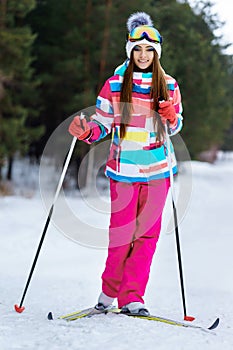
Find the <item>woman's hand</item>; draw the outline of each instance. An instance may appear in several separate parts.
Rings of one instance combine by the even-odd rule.
[[[171,100],[167,101],[163,101],[159,103],[159,107],[158,112],[160,114],[163,124],[165,124],[167,120],[168,120],[170,124],[173,124],[177,119],[177,117],[174,106]]]
[[[80,140],[84,140],[88,138],[91,134],[91,130],[85,118],[81,119],[80,116],[75,116],[69,127],[69,133],[74,136],[78,138]]]

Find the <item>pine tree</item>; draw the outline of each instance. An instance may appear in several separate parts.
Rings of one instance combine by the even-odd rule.
[[[33,81],[33,71],[31,65],[33,59],[31,55],[31,47],[35,37],[31,32],[30,28],[23,22],[28,12],[32,10],[35,5],[34,0],[21,0],[20,2],[15,0],[1,0],[0,3],[0,135],[1,139],[0,150],[0,165],[3,165],[4,159],[8,159],[9,164],[7,178],[11,181],[11,174],[13,159],[15,152],[20,151],[25,153],[28,149],[31,142],[40,136],[43,130],[37,124],[36,118],[37,112],[35,108],[37,96],[36,92],[37,82]]]
[[[178,80],[181,90],[184,109],[184,126],[182,134],[192,158],[198,157],[199,153],[212,147],[218,148],[221,144],[223,140],[225,130],[229,127],[230,119],[232,112],[232,104],[230,107],[228,79],[228,65],[225,57],[222,53],[222,48],[213,32],[219,26],[219,22],[216,16],[212,15],[211,6],[211,2],[203,2],[199,3],[199,10],[194,13],[187,2],[182,4],[175,1],[164,0],[159,2],[157,9],[158,20],[161,32],[164,38],[163,53],[161,60],[165,69]]]
[[[219,25],[217,19],[209,14],[210,2],[201,2],[199,12],[194,12],[189,6],[187,1],[179,2],[175,0],[144,0],[130,0],[126,2],[122,0],[59,0],[37,0],[37,6],[29,17],[29,22],[37,36],[34,46],[34,54],[37,58],[34,66],[41,81],[41,94],[43,109],[40,114],[41,121],[46,127],[46,139],[50,136],[56,127],[70,115],[85,108],[95,105],[96,97],[104,81],[113,74],[115,67],[123,62],[126,57],[125,51],[126,23],[128,17],[132,12],[141,11],[148,12],[164,38],[163,51],[161,62],[167,72],[177,78],[182,92],[185,118],[182,134],[192,157],[196,157],[198,153],[214,144],[221,144],[224,131],[228,126],[230,117],[229,94],[228,74],[226,61],[219,44],[213,33],[214,26]],[[84,143],[80,143],[79,150],[82,156],[88,149]],[[220,115],[224,116],[222,120],[218,119]],[[219,124],[215,131],[215,123]]]
[[[37,58],[34,66],[42,84],[41,94],[44,108],[41,114],[41,119],[46,128],[46,139],[50,137],[55,128],[71,114],[92,106],[93,113],[97,95],[105,80],[113,74],[115,68],[125,60],[125,49],[126,21],[129,14],[139,8],[141,1],[134,1],[130,0],[126,3],[121,0],[114,1],[110,0],[97,1],[93,0],[62,0],[58,2],[54,0],[47,0],[41,1],[37,0],[37,5],[34,11],[29,15],[29,22],[37,36],[34,46],[34,53]],[[78,148],[81,158],[90,147],[81,142]]]

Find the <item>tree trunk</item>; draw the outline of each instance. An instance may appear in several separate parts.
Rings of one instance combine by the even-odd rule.
[[[1,29],[5,28],[6,11],[7,5],[7,0],[0,0],[0,27]]]
[[[7,0],[0,0],[0,29],[4,29],[5,27],[6,10]],[[3,84],[4,80],[4,76],[3,71],[2,73],[0,69],[0,101],[4,96],[4,89]]]
[[[103,81],[105,73],[107,60],[107,53],[109,45],[110,31],[110,16],[112,5],[112,0],[105,0],[105,17],[104,21],[105,25],[103,35],[102,47],[101,49],[100,64],[99,77],[98,92],[99,92],[103,84]]]
[[[9,156],[8,159],[8,163],[7,176],[7,180],[11,181],[12,180],[12,176],[13,160],[13,156]]]
[[[88,43],[90,42],[91,38],[90,27],[91,29],[91,18],[92,6],[92,2],[91,0],[87,0],[86,5],[85,21],[86,25],[86,34],[85,39],[86,37],[86,42],[84,56],[84,69],[85,73],[84,90],[84,105],[85,107],[89,106],[90,100],[90,53],[90,49]]]

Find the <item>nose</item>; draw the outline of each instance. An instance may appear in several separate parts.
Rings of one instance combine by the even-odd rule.
[[[140,57],[142,58],[146,57],[146,54],[147,52],[145,48],[142,48],[141,52],[140,50]]]

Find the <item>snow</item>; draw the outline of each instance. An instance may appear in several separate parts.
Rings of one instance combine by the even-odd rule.
[[[61,320],[51,321],[47,320],[47,313],[52,310],[55,316],[85,308],[95,304],[101,288],[101,275],[107,253],[106,249],[94,248],[82,243],[66,237],[61,231],[66,234],[64,226],[61,230],[55,225],[50,225],[24,302],[25,310],[21,315],[14,311],[14,304],[19,304],[47,216],[41,196],[35,189],[35,176],[30,176],[34,187],[32,191],[18,191],[19,195],[0,197],[0,233],[1,237],[0,264],[0,350],[35,349],[39,350],[76,349],[118,349],[122,350],[135,349],[181,350],[185,349],[194,350],[233,350],[233,307],[232,250],[233,242],[232,227],[233,169],[233,158],[231,153],[227,158],[222,157],[213,165],[192,161],[192,195],[187,210],[179,228],[181,242],[187,307],[189,315],[197,317],[194,323],[209,326],[216,317],[220,317],[220,326],[214,331],[210,332],[181,328],[159,323],[113,315],[103,315],[68,323]],[[153,262],[150,278],[145,298],[147,306],[152,313],[182,321],[182,304],[178,273],[176,249],[174,234],[166,232],[171,206],[167,203],[161,236]],[[107,227],[109,216],[93,209],[94,196],[90,205],[84,205],[85,201],[79,195],[69,196],[68,201],[73,213],[78,212],[81,220],[88,219],[91,227]],[[83,225],[84,229],[88,230],[88,225]],[[104,201],[108,206],[108,197]],[[76,231],[80,229],[77,224]]]

